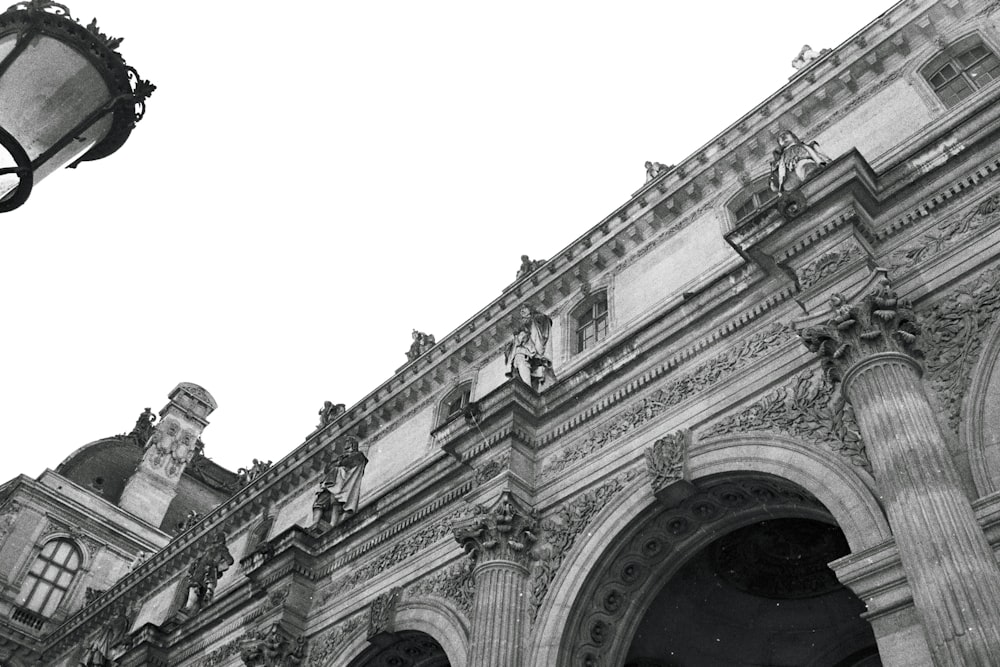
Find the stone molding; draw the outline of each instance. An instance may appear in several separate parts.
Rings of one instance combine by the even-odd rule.
[[[892,288],[885,269],[876,267],[865,285],[850,296],[838,293],[832,295],[830,301],[832,314],[813,316],[801,322],[800,336],[808,349],[819,356],[827,373],[836,381],[847,376],[852,366],[874,354],[888,352],[904,354],[918,360],[923,356],[916,346],[920,329],[909,301],[901,298]]]
[[[535,511],[524,506],[508,491],[504,491],[492,506],[478,505],[473,509],[473,516],[456,523],[453,529],[455,538],[476,563],[476,569],[494,561],[514,562],[526,567],[530,560],[530,550],[537,538],[538,523]]]

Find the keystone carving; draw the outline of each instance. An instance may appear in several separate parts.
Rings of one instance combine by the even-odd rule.
[[[854,364],[871,355],[886,352],[899,352],[920,360],[922,354],[916,347],[920,329],[909,301],[901,298],[891,287],[885,269],[877,268],[868,284],[861,292],[862,296],[853,300],[837,292],[831,298],[832,315],[822,324],[804,327],[799,333],[807,348],[821,357],[824,368],[833,380],[839,380]]]
[[[537,539],[537,520],[534,511],[522,507],[510,492],[504,492],[493,507],[477,506],[474,515],[456,525],[454,533],[456,539],[478,564],[499,560],[512,561],[527,566],[529,558],[529,550]]]
[[[655,441],[644,453],[653,491],[658,499],[670,505],[676,504],[694,492],[694,487],[688,478],[687,464],[690,439],[690,430],[681,430]]]
[[[377,597],[371,604],[369,611],[367,636],[369,640],[379,634],[391,632],[397,604],[400,599],[402,588],[396,587]]]
[[[250,632],[239,641],[241,661],[248,667],[296,667],[304,663],[306,642],[302,636],[298,637],[292,642],[288,641],[281,631],[280,623],[273,623],[267,632],[256,630]]]

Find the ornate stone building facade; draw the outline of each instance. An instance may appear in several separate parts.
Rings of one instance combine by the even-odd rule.
[[[131,548],[163,547],[80,609],[4,635],[9,665],[159,665],[208,667],[246,665],[515,667],[781,665],[850,666],[993,665],[1000,648],[1000,384],[1000,83],[1000,2],[983,0],[902,1],[835,50],[803,49],[790,82],[677,165],[647,170],[647,183],[616,211],[544,263],[524,260],[515,283],[451,334],[413,347],[400,371],[351,408],[329,404],[316,431],[282,461],[242,476],[240,489],[167,544],[162,534],[132,540]],[[163,461],[186,458],[182,435],[205,421],[181,421],[161,453],[157,439],[124,493],[140,484],[164,497]],[[50,542],[41,534],[23,537],[20,571],[5,575],[6,591],[19,590]],[[8,493],[0,506],[0,531],[24,505]],[[17,604],[10,604],[4,627],[17,627]]]

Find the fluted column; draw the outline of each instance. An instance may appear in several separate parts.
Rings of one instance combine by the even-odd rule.
[[[497,503],[490,508],[480,506],[474,516],[455,527],[455,536],[475,561],[473,572],[476,590],[472,622],[472,635],[468,664],[480,667],[520,667],[523,662],[522,656],[526,617],[525,605],[529,550],[535,539],[536,522],[531,512],[518,503],[509,492],[504,492]]]
[[[822,357],[829,372],[843,381],[843,392],[853,406],[902,561],[936,665],[995,665],[1000,653],[1000,570],[964,491],[921,381],[920,353],[916,348],[920,332],[908,303],[892,292],[884,271],[879,269],[854,299],[835,294],[832,300],[834,313],[821,324],[803,329],[801,334],[807,346]]]

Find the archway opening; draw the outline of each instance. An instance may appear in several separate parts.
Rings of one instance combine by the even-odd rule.
[[[806,667],[874,667],[881,664],[871,626],[860,615],[866,607],[852,592],[839,583],[827,563],[850,553],[845,537],[837,526],[810,518],[767,518],[728,532],[697,552],[671,577],[649,605],[634,634],[625,661],[626,667],[735,667],[739,666]]]
[[[445,652],[437,640],[425,633],[417,631],[403,631],[396,633],[383,633],[375,636],[371,641],[372,645],[352,661],[348,667],[450,667],[450,663]]]

